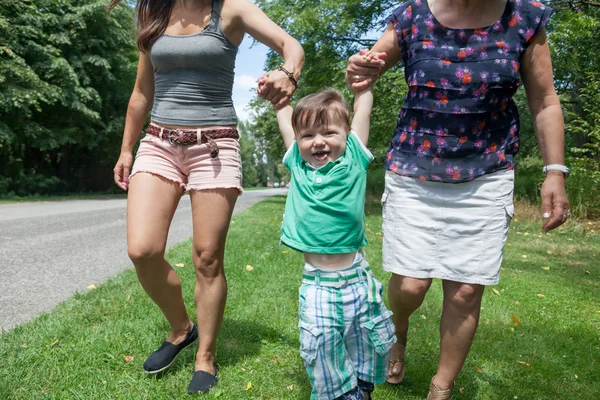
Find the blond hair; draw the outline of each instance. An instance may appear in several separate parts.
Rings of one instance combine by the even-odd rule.
[[[303,130],[314,128],[316,126],[327,126],[334,122],[342,122],[349,131],[350,127],[350,112],[344,100],[342,93],[334,89],[326,89],[321,91],[307,96],[301,99],[295,107],[292,116],[292,126],[296,136]]]

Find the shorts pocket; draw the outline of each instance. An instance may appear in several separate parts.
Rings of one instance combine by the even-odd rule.
[[[389,193],[385,192],[382,195],[381,201],[381,205],[384,206],[387,202],[388,196],[389,198]]]
[[[369,338],[377,353],[381,356],[387,355],[391,349],[392,345],[396,342],[395,331],[395,327],[392,322],[390,317],[392,314],[389,310],[385,310],[382,315],[364,323],[362,327],[368,331]]]
[[[323,338],[323,334],[322,331],[315,327],[303,322],[299,322],[300,338],[300,355],[308,365],[314,364],[316,358]]]

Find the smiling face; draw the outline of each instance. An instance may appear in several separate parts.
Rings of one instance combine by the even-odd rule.
[[[340,92],[329,89],[306,97],[299,101],[294,110],[292,117],[292,123],[298,145],[300,156],[313,167],[319,168],[325,165],[330,161],[335,161],[345,153],[347,136],[350,128],[349,117],[349,111]]]
[[[333,122],[326,126],[315,127],[305,129],[296,135],[300,156],[307,162],[315,168],[319,168],[331,161],[335,161],[344,154],[346,147],[346,143],[348,131],[346,124],[337,122]]]

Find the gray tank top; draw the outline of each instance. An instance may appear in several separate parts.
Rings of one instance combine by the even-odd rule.
[[[213,0],[209,26],[200,33],[182,36],[163,34],[156,40],[149,52],[154,71],[155,94],[151,116],[152,121],[165,124],[186,126],[233,125],[237,124],[237,118],[233,104],[232,96],[235,62],[238,48],[225,37],[220,24],[222,0]]]

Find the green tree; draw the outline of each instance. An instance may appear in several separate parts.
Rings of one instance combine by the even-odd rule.
[[[119,6],[109,18],[104,0],[3,0],[0,4],[0,139],[0,193],[14,192],[19,195],[57,193],[55,192],[105,189],[111,186],[112,167],[119,150],[126,107],[135,76],[136,57],[132,11],[128,6]]]
[[[242,187],[254,187],[259,183],[258,174],[255,166],[257,162],[255,154],[256,150],[255,140],[251,136],[246,123],[244,121],[240,121],[238,125],[238,129],[240,133],[240,141],[243,176]]]

